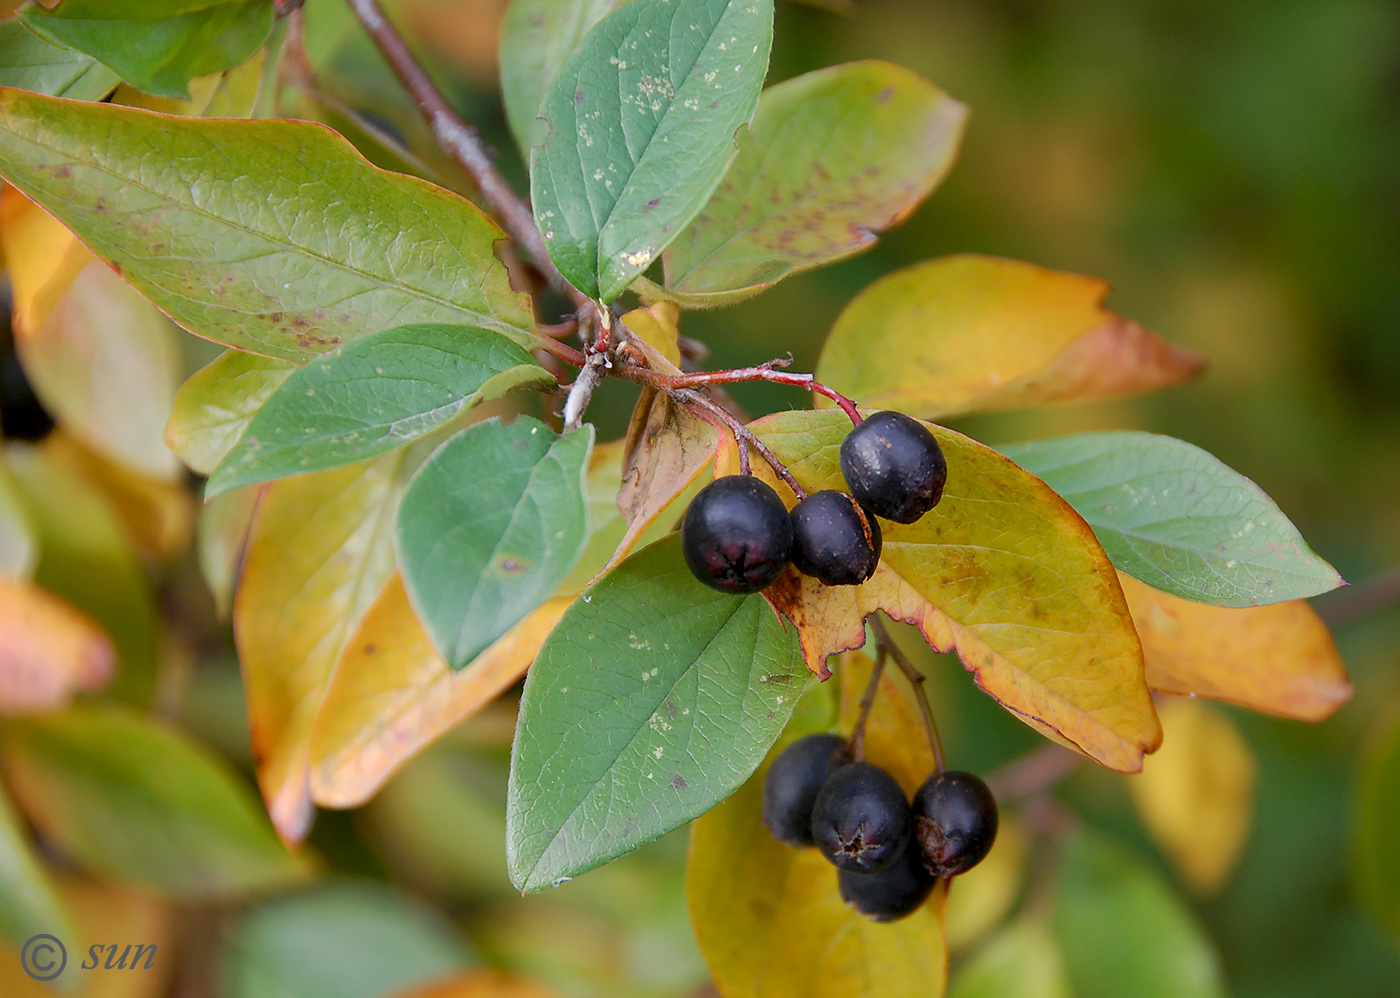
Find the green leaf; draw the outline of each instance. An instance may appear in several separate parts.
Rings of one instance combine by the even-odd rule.
[[[514,743],[507,806],[507,862],[512,882],[523,891],[537,891],[594,868],[697,817],[728,796],[753,773],[782,730],[807,678],[794,632],[786,629],[759,594],[743,597],[720,594],[696,581],[683,562],[678,536],[672,535],[629,558],[572,605],[545,644],[528,674]]]
[[[1001,447],[1003,453],[1052,487],[1089,523],[1117,568],[1157,589],[1188,600],[1230,607],[1260,605],[1313,596],[1344,584],[1334,569],[1310,550],[1297,529],[1259,487],[1198,447],[1170,437],[1140,432],[1120,431],[1086,434]]]
[[[29,29],[54,44],[89,55],[113,70],[129,85],[156,96],[189,99],[188,82],[195,77],[215,73],[238,65],[264,43],[273,25],[273,0],[66,0],[52,11],[29,3],[17,15]]]
[[[255,908],[238,927],[230,943],[222,992],[230,998],[384,998],[429,980],[444,977],[474,962],[454,927],[441,916],[393,887],[367,882],[338,881],[305,895],[274,900]]]
[[[1075,998],[1222,998],[1226,993],[1218,958],[1200,926],[1155,873],[1112,844],[1084,832],[1066,840],[1058,878],[1060,888],[1052,920]]]
[[[56,46],[34,34],[15,17],[0,21],[0,87],[11,87],[53,96],[79,100],[98,100],[110,93],[118,84],[117,75],[87,55]]]
[[[205,490],[206,498],[246,485],[365,460],[426,435],[479,402],[495,398],[520,385],[551,386],[554,380],[522,347],[495,332],[468,326],[422,324],[396,327],[356,339],[294,371],[253,416],[242,437],[214,471]]]
[[[31,576],[39,555],[37,538],[25,508],[23,500],[4,463],[0,460],[0,574],[17,579],[26,579]]]
[[[41,718],[11,721],[4,730],[5,771],[17,800],[41,832],[57,848],[94,872],[143,885],[180,898],[204,898],[237,894],[284,884],[301,876],[301,863],[283,848],[250,791],[219,757],[174,730],[117,707],[88,705]]]
[[[319,124],[281,120],[233,121],[167,116],[105,104],[76,104],[16,91],[0,92],[0,174],[73,230],[95,252],[179,323],[197,335],[268,356],[299,362],[355,337],[399,324],[423,321],[456,322],[497,330],[525,345],[533,341],[533,322],[524,297],[513,292],[493,249],[501,231],[468,201],[428,183],[373,168],[344,140]]]
[[[1063,962],[1053,935],[1041,921],[1029,918],[1017,922],[998,934],[960,966],[950,983],[947,998],[1074,998],[1068,983]]]
[[[440,653],[455,670],[461,668],[549,597],[572,568],[588,539],[583,480],[593,442],[593,427],[558,437],[540,421],[525,416],[508,425],[494,418],[467,428],[442,445],[418,470],[402,500],[396,524],[399,561],[410,601]]]
[[[510,128],[518,144],[527,157],[531,148],[544,142],[548,135],[548,127],[537,115],[547,87],[565,60],[594,25],[623,1],[619,0],[512,0],[505,14],[500,43],[501,89]]]
[[[1376,915],[1396,937],[1400,939],[1400,854],[1395,847],[1400,838],[1400,713],[1392,710],[1364,763],[1360,785],[1356,827],[1355,874],[1358,892]]]
[[[176,393],[170,418],[165,431],[166,442],[191,469],[201,474],[209,475],[236,444],[257,412],[297,368],[292,363],[230,349],[190,377]]]
[[[548,139],[532,158],[531,183],[535,216],[555,264],[576,287],[605,302],[615,298],[652,263],[709,199],[735,153],[733,135],[754,114],[772,42],[773,0],[633,0],[597,23],[550,83],[539,112],[549,125]]]
[[[17,951],[35,934],[45,933],[72,940],[74,936],[69,916],[48,878],[18,817],[14,812],[4,789],[0,787],[0,937]]]
[[[6,465],[38,542],[39,557],[33,580],[92,617],[111,637],[120,661],[116,681],[109,691],[126,700],[139,703],[147,700],[153,687],[158,643],[156,605],[150,582],[113,507],[94,484],[41,448],[13,443],[5,450]]]
[[[675,241],[665,255],[667,287],[688,303],[717,304],[751,295],[791,274],[841,259],[874,245],[877,233],[899,222],[921,202],[952,166],[967,116],[966,108],[919,75],[892,63],[870,60],[817,70],[764,91],[751,130],[739,137],[739,154],[704,209]]]

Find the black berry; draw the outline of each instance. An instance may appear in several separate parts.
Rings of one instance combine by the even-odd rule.
[[[916,911],[925,902],[936,882],[936,877],[926,869],[919,844],[911,837],[894,862],[883,870],[875,873],[859,873],[842,870],[837,876],[842,897],[858,911],[878,922],[891,922],[905,917]]]
[[[761,591],[777,579],[788,563],[792,545],[791,517],[774,489],[750,475],[721,477],[700,491],[691,503],[683,519],[681,534],[685,561],[696,578],[715,589],[729,593],[751,593]]]
[[[763,789],[762,824],[780,841],[793,846],[811,846],[815,844],[812,834],[812,812],[817,795],[834,768],[844,764],[845,739],[832,734],[817,734],[802,738],[783,750],[774,761],[765,777]]]
[[[915,834],[931,870],[941,876],[952,876],[963,873],[979,863],[991,849],[997,833],[998,813],[995,799],[986,784],[973,773],[951,771],[930,776],[916,793],[912,807]]]
[[[881,411],[867,418],[847,435],[840,448],[840,466],[851,492],[860,503],[877,515],[904,524],[914,523],[941,500],[947,475],[946,462],[937,441],[927,427],[909,416],[894,411]]]
[[[861,762],[837,768],[821,788],[812,811],[812,832],[816,844],[826,858],[840,869],[863,873],[873,873],[885,868],[897,859],[910,834],[910,812],[903,790],[890,774],[875,765]]]
[[[820,491],[812,494],[799,502],[791,511],[793,535],[792,562],[798,570],[830,586],[859,584],[870,578],[878,564],[882,544],[880,528],[874,516],[867,513],[851,495],[837,491]]]

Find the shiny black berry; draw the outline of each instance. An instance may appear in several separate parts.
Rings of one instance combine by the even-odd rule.
[[[792,544],[791,517],[774,489],[750,475],[721,477],[700,491],[691,503],[683,519],[681,532],[684,557],[695,578],[715,589],[729,593],[751,593],[761,591],[777,579],[789,562]]]
[[[978,776],[967,772],[952,771],[930,776],[916,793],[912,807],[915,834],[931,870],[941,876],[951,876],[963,873],[979,863],[991,849],[997,833],[998,813],[996,802],[989,788]]]
[[[830,586],[859,584],[870,578],[878,564],[882,544],[880,528],[874,516],[867,513],[851,495],[837,491],[821,491],[808,495],[791,510],[793,537],[792,562],[798,570]]]
[[[863,873],[874,873],[892,864],[899,856],[911,832],[909,807],[903,791],[891,775],[877,766],[861,762],[837,768],[826,781],[816,799],[812,814],[812,830],[815,843],[825,857],[840,869]]]
[[[877,515],[904,524],[914,523],[941,500],[947,475],[947,466],[940,447],[930,430],[917,420],[898,412],[882,411],[867,418],[847,435],[840,448],[840,466],[851,492],[860,503]]]
[[[784,749],[774,761],[765,777],[763,789],[762,824],[780,841],[793,846],[811,846],[815,844],[812,834],[812,812],[817,795],[834,768],[848,762],[844,755],[846,740],[838,736],[829,734],[815,734],[801,739]]]
[[[876,873],[859,873],[842,870],[837,876],[842,897],[858,911],[878,922],[891,922],[905,917],[916,911],[925,902],[936,882],[936,877],[926,869],[918,843],[911,837],[892,865]]]

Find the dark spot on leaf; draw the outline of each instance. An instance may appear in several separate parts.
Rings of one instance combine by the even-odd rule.
[[[662,197],[658,196],[649,200],[642,209],[642,214],[647,214],[652,210],[659,206]]]
[[[270,322],[275,323],[281,322],[285,315],[281,312],[272,312],[267,317]]]
[[[583,90],[577,90],[573,98],[573,102],[576,106],[580,105],[584,102],[585,96]]]
[[[895,91],[893,86],[886,86],[876,97],[877,103],[882,104],[888,103]]]
[[[680,790],[688,787],[688,783],[681,774],[678,773],[673,776],[669,782],[669,786],[673,789]]]
[[[372,643],[368,643],[363,646],[363,652],[368,655],[373,654],[377,651],[377,646]]]
[[[517,574],[524,569],[524,565],[516,559],[508,557],[501,562],[501,569],[505,572],[512,574]]]
[[[66,164],[61,164],[55,168],[54,173],[55,177],[62,179],[65,179],[71,176],[72,169],[70,165]]]

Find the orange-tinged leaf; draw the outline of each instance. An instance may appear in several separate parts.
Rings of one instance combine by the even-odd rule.
[[[677,325],[681,311],[674,303],[661,301],[630,311],[621,317],[621,323],[641,342],[633,344],[646,355],[654,368],[670,374],[680,373],[679,333]],[[657,357],[663,358],[666,364],[656,364]]]
[[[437,653],[408,601],[401,578],[395,573],[365,615],[341,655],[312,731],[310,753],[312,799],[327,807],[355,807],[365,802],[411,757],[462,720],[493,701],[522,676],[572,598],[557,598],[547,601],[459,671],[453,672]]]
[[[169,479],[177,475],[178,463],[161,437],[179,377],[180,360],[173,323],[82,246],[63,225],[10,187],[0,195],[0,232],[8,259],[25,261],[14,271],[16,348],[34,389],[59,424],[99,452],[148,475]]]
[[[477,970],[423,987],[396,993],[390,998],[557,998],[558,993],[524,977],[491,970]]]
[[[617,495],[617,505],[627,524],[627,529],[608,564],[609,569],[620,562],[636,544],[639,538],[685,493],[695,485],[713,459],[719,432],[716,427],[694,416],[663,393],[652,389],[644,389],[633,412],[626,439],[621,488]]]
[[[809,667],[820,675],[830,654],[863,644],[863,618],[876,609],[919,627],[932,648],[957,652],[980,686],[1032,727],[1116,770],[1134,772],[1162,737],[1144,678],[1141,648],[1113,568],[1085,522],[1048,487],[987,447],[943,427],[931,426],[948,460],[949,477],[941,505],[913,525],[882,523],[885,550],[875,576],[861,586],[827,588],[791,569],[765,593],[777,609],[796,623]],[[850,425],[841,411],[779,413],[750,425],[808,490],[845,489],[837,454]],[[737,468],[736,447],[726,436],[716,461],[721,474]],[[753,466],[792,505],[793,496],[760,461]]]
[[[687,878],[688,901],[697,941],[723,998],[884,998],[907,995],[942,995],[947,963],[942,924],[947,891],[941,883],[923,908],[901,921],[880,924],[863,917],[841,900],[834,868],[813,849],[795,849],[777,842],[759,823],[765,765],[728,800],[693,823]],[[915,710],[889,679],[884,680],[872,714],[866,745],[868,759],[891,769],[902,783],[921,782],[933,765]],[[871,661],[863,655],[847,655],[841,662],[842,715],[847,728],[869,674]]]
[[[153,478],[116,463],[89,449],[61,430],[46,437],[41,448],[55,461],[83,476],[101,491],[122,523],[136,550],[149,561],[162,561],[180,554],[187,548],[194,533],[196,514],[195,502],[184,482]]]
[[[1256,766],[1253,752],[1227,715],[1201,701],[1173,699],[1158,708],[1165,734],[1162,747],[1145,763],[1142,773],[1128,780],[1139,813],[1150,834],[1176,866],[1186,884],[1199,894],[1214,895],[1225,885],[1243,850],[1251,827]]]
[[[1163,593],[1121,573],[1119,578],[1144,648],[1147,683],[1152,690],[1215,699],[1294,719],[1320,722],[1351,698],[1353,691],[1343,662],[1324,623],[1306,601],[1296,600],[1256,607],[1228,608],[1192,602]]]
[[[70,701],[74,691],[98,689],[112,677],[117,657],[108,637],[90,618],[39,587],[0,576],[0,716],[57,710]]]
[[[343,646],[395,568],[391,532],[406,459],[402,451],[369,462],[285,479],[268,485],[255,513],[234,608],[234,628],[247,696],[250,729],[261,788],[277,831],[288,842],[298,841],[309,831],[313,810],[310,794],[310,743],[313,726]]]
[[[871,408],[891,408],[926,417],[1078,399],[1115,397],[1161,388],[1190,379],[1203,370],[1202,358],[1101,307],[1110,286],[1101,280],[1015,261],[975,255],[960,255],[931,260],[902,269],[870,285],[846,307],[826,341],[816,372],[818,378]]]

